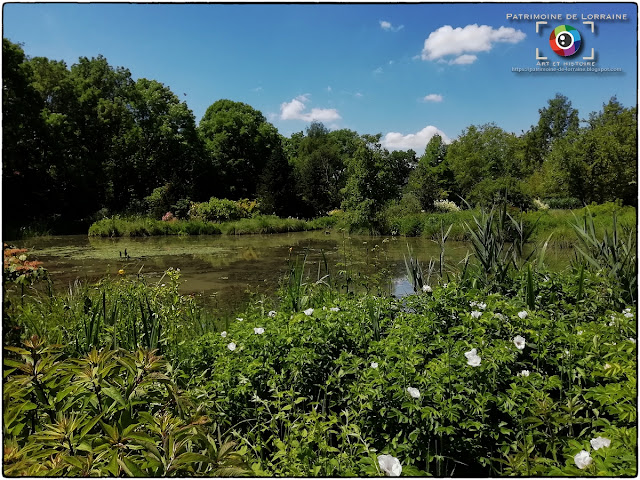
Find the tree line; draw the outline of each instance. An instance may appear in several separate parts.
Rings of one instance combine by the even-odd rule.
[[[353,226],[375,229],[384,210],[393,204],[407,211],[433,210],[435,201],[446,199],[475,205],[504,200],[521,208],[531,208],[534,198],[559,209],[620,199],[624,204],[637,205],[637,107],[626,108],[614,97],[584,120],[567,97],[558,94],[539,110],[539,122],[518,136],[492,124],[469,126],[448,145],[436,134],[419,156],[414,150],[388,152],[381,144],[381,135],[362,134],[346,129],[330,131],[320,122],[312,122],[305,131],[283,137],[261,112],[244,103],[224,99],[213,102],[197,125],[193,112],[170,88],[155,80],[133,79],[128,68],[110,66],[105,57],[81,58],[69,68],[64,62],[40,57],[27,58],[21,46],[3,38],[3,212],[5,228],[39,223],[66,232],[84,229],[91,221],[113,214],[154,214],[170,211],[179,216],[186,215],[191,202],[204,202],[212,197],[232,199],[257,199],[262,213],[312,218],[340,208]]]

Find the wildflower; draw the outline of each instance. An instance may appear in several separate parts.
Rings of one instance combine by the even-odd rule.
[[[604,369],[606,370],[611,368],[611,365],[607,363],[604,365]]]
[[[276,316],[276,311],[271,311],[268,313],[268,317],[273,318]]]
[[[420,398],[420,393],[418,389],[413,387],[407,387],[407,392],[414,398]]]
[[[613,327],[611,326],[615,326],[615,322],[613,321],[612,321],[608,323],[608,326]]]
[[[378,367],[378,363],[376,362],[371,362],[370,366],[372,367],[370,368],[377,369]]]
[[[479,366],[481,362],[481,357],[477,355],[477,351],[475,347],[473,349],[469,351],[464,354],[467,359],[468,366],[469,365],[475,367]]]
[[[226,338],[227,334],[226,330],[225,332],[224,330],[222,333],[221,331],[221,336],[224,338]]]
[[[494,313],[495,317],[502,321],[505,321],[506,319],[506,318],[503,314],[499,313]]]
[[[528,312],[523,310],[518,313],[518,317],[521,319],[525,319],[528,315]]]
[[[469,303],[470,307],[474,307],[478,304],[477,303],[476,301],[472,301]]]
[[[234,351],[236,348],[236,344],[233,342],[232,342],[228,344],[227,347],[229,350]]]
[[[629,337],[628,340],[632,342],[634,344],[636,344],[636,339],[632,337]]]
[[[597,438],[590,439],[590,443],[594,450],[597,450],[604,447],[609,447],[611,443],[611,440],[607,438],[598,436]]]
[[[243,318],[237,317],[236,320],[240,322],[244,321],[243,320]]]
[[[477,302],[477,307],[481,309],[482,310],[486,309],[486,303]]]
[[[589,453],[585,450],[581,450],[579,453],[574,456],[574,461],[576,465],[579,469],[584,469],[589,465],[591,464],[592,460]]]
[[[427,293],[431,293],[432,292],[432,288],[428,285],[424,284],[422,288],[423,292]]]
[[[340,310],[340,308],[338,307],[331,307],[330,310],[332,312],[339,312]]]
[[[525,338],[519,335],[518,335],[512,339],[515,345],[518,349],[522,350],[525,348],[526,344]]]
[[[124,269],[120,269],[118,272],[119,275],[123,275],[125,274],[125,270]]]
[[[471,315],[472,317],[477,319],[478,318],[482,315],[482,312],[474,310],[474,311],[471,312]]]
[[[386,476],[400,476],[402,469],[400,462],[397,458],[390,455],[383,454],[378,456],[378,462],[380,469],[384,472]]]
[[[579,330],[577,333],[577,335],[582,335],[583,334],[583,330]]]
[[[526,370],[523,370],[519,373],[517,374],[518,376],[527,377],[530,375],[530,371],[525,369]]]
[[[625,312],[624,315],[627,318],[633,318],[633,314],[630,312]]]
[[[314,310],[313,308],[309,308],[309,309],[304,310],[305,315],[310,316],[313,314]]]
[[[629,313],[631,312],[631,308],[625,308],[622,313]]]
[[[255,327],[254,329],[254,333],[258,335],[260,335],[264,333],[264,328],[260,327]]]

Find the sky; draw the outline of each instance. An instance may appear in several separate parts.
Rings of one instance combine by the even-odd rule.
[[[3,37],[22,45],[27,56],[63,60],[70,66],[83,57],[105,56],[110,65],[128,67],[134,79],[147,78],[166,84],[193,112],[198,123],[210,104],[224,98],[246,103],[259,110],[286,136],[306,129],[312,120],[321,121],[330,129],[349,128],[361,134],[382,134],[382,144],[390,150],[412,148],[421,155],[430,137],[437,133],[450,142],[468,127],[491,122],[518,135],[538,122],[539,111],[557,92],[567,96],[584,120],[615,95],[625,107],[637,106],[637,7],[635,3],[457,4],[121,4],[5,3],[3,7]],[[562,56],[552,51],[550,36],[560,25],[575,27],[582,47],[573,56]],[[513,71],[513,69],[560,68],[605,68],[613,71]],[[524,15],[547,15],[547,20],[531,19]],[[626,19],[616,19],[615,15],[626,15]]]

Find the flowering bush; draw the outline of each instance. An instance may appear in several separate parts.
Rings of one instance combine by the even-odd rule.
[[[547,204],[543,202],[538,198],[534,199],[533,198],[533,203],[534,207],[538,210],[549,210],[550,206]]]
[[[436,211],[443,212],[455,212],[460,211],[460,207],[457,206],[453,201],[447,200],[436,200],[433,204]]]
[[[13,282],[24,286],[32,284],[33,282],[46,276],[47,272],[42,266],[42,262],[36,261],[31,261],[27,260],[27,249],[21,249],[9,246],[5,242],[3,252],[3,282]]]
[[[171,212],[168,212],[164,214],[161,220],[165,222],[177,220]]]

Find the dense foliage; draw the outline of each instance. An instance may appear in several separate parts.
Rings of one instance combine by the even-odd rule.
[[[488,205],[495,201],[505,201],[522,209],[575,207],[620,199],[625,206],[637,204],[637,109],[623,107],[614,97],[583,121],[567,97],[559,94],[540,110],[538,123],[518,136],[494,124],[470,126],[448,145],[436,134],[421,153],[412,150],[390,152],[381,146],[381,135],[362,134],[346,129],[331,131],[317,122],[285,139],[261,112],[246,104],[225,99],[214,101],[198,124],[191,110],[169,87],[153,79],[133,79],[128,68],[110,66],[105,57],[81,58],[70,68],[63,62],[40,57],[27,58],[20,46],[3,38],[3,146],[4,222],[11,236],[37,231],[84,231],[91,222],[115,215],[147,215],[158,221],[170,211],[173,217],[185,219],[192,201],[202,205],[211,198],[258,201],[262,214],[313,218],[342,208],[352,229],[384,231],[389,209],[401,204],[408,215],[437,209],[443,205]]]
[[[292,258],[278,298],[254,298],[244,311],[221,323],[178,292],[179,271],[170,270],[156,283],[124,269],[116,279],[105,279],[94,285],[75,285],[67,295],[56,295],[48,289],[15,290],[14,260],[5,264],[5,286],[8,290],[3,322],[19,334],[6,350],[3,394],[4,472],[10,475],[105,475],[166,476],[242,474],[278,476],[373,476],[387,474],[455,476],[517,475],[522,476],[637,475],[637,337],[635,288],[628,281],[637,277],[635,229],[623,234],[619,225],[598,234],[589,215],[573,224],[583,246],[571,267],[557,274],[545,269],[544,245],[529,255],[521,248],[532,230],[502,207],[472,218],[466,227],[472,238],[473,255],[459,267],[445,262],[448,230],[441,229],[441,259],[426,266],[410,256],[406,263],[415,294],[398,299],[384,295],[384,278],[366,278],[354,289],[354,270],[347,253],[339,271],[308,269],[303,258]],[[7,247],[4,257],[28,263],[25,253]],[[374,255],[384,255],[385,242],[373,247]]]

